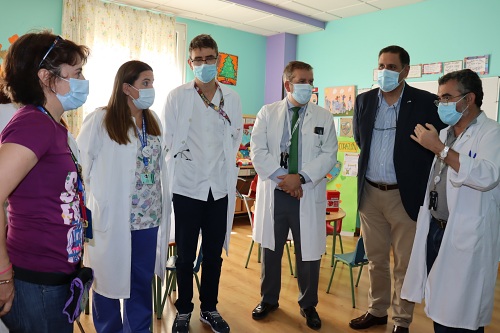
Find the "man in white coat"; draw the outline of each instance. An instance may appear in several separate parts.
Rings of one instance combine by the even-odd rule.
[[[295,246],[296,262],[296,270],[298,279],[300,312],[311,329],[321,328],[321,321],[315,308],[318,302],[317,294],[321,254],[325,253],[326,241],[325,217],[326,205],[326,176],[335,164],[338,150],[335,128],[332,115],[326,110],[310,102],[314,78],[312,66],[303,62],[293,60],[284,69],[283,80],[287,95],[283,100],[264,106],[258,113],[251,137],[251,159],[259,177],[255,208],[254,240],[263,246],[263,254],[261,284],[261,301],[252,312],[253,319],[258,320],[263,318],[278,307],[281,279],[281,263],[284,246],[291,228]]]
[[[203,262],[200,291],[200,321],[210,325],[214,332],[226,333],[230,331],[229,326],[216,309],[222,262],[221,254],[223,246],[227,249],[234,215],[237,175],[236,156],[242,137],[242,111],[239,94],[216,81],[218,49],[216,42],[211,36],[203,34],[196,37],[191,41],[189,48],[189,64],[194,73],[195,79],[174,89],[168,96],[162,117],[167,153],[166,157],[169,187],[172,194],[175,226],[175,238],[177,249],[176,267],[178,290],[178,298],[175,304],[177,312],[171,332],[189,332],[189,322],[194,306],[192,302],[193,294],[193,264],[195,260],[199,234],[201,229]]]
[[[469,68],[447,74],[439,79],[438,98],[438,112],[442,121],[450,126],[438,133],[431,124],[419,124],[411,137],[436,155],[429,179],[424,204],[420,209],[412,252],[402,290],[402,298],[419,303],[425,298],[425,312],[434,322],[435,333],[484,332],[484,327],[491,321],[500,248],[499,236],[500,222],[500,125],[485,115],[481,110],[483,95],[482,84],[478,75]]]

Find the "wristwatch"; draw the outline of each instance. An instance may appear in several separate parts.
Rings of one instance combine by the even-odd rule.
[[[298,173],[300,181],[301,184],[305,184],[306,182],[306,181],[303,175],[299,173]]]
[[[450,148],[449,146],[445,146],[443,150],[439,153],[439,157],[442,161],[443,160],[447,157],[448,153],[448,152]]]

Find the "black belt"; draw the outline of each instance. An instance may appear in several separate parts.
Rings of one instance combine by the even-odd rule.
[[[399,188],[398,185],[399,184],[380,184],[373,182],[366,178],[365,177],[366,182],[372,186],[377,188],[383,191],[394,190]]]
[[[56,286],[59,285],[69,284],[76,275],[75,273],[71,274],[50,272],[42,272],[25,269],[16,266],[12,266],[15,273],[15,278],[23,281],[35,284]]]
[[[444,230],[445,229],[447,224],[447,220],[440,219],[434,218],[436,217],[431,216],[432,221],[433,221],[437,224],[439,228]]]

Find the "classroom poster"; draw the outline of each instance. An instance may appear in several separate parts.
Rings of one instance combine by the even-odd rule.
[[[335,116],[353,116],[354,111],[355,91],[355,86],[340,86],[336,87],[331,87],[325,88],[325,108],[331,112]]]
[[[238,56],[224,53],[220,52],[218,57],[217,74],[217,80],[224,84],[232,85],[236,85],[237,81],[238,61]]]
[[[359,154],[357,153],[345,153],[344,156],[344,161],[342,171],[342,175],[347,176],[353,177],[357,177],[358,171],[358,164]]]
[[[340,134],[339,136],[343,137],[347,137],[352,138],[353,136],[353,118],[351,117],[340,117]]]

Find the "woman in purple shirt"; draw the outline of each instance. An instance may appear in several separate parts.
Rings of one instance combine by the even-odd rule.
[[[0,202],[8,201],[9,222],[7,231],[5,217],[0,213],[0,316],[11,332],[73,332],[73,326],[62,313],[69,288],[70,281],[80,261],[83,239],[77,181],[77,163],[68,145],[68,132],[61,117],[65,111],[80,107],[86,100],[88,93],[88,83],[82,75],[82,68],[89,54],[88,48],[47,32],[23,34],[9,49],[3,64],[4,70],[0,77],[0,83],[13,102],[24,105],[18,110],[0,136]]]

